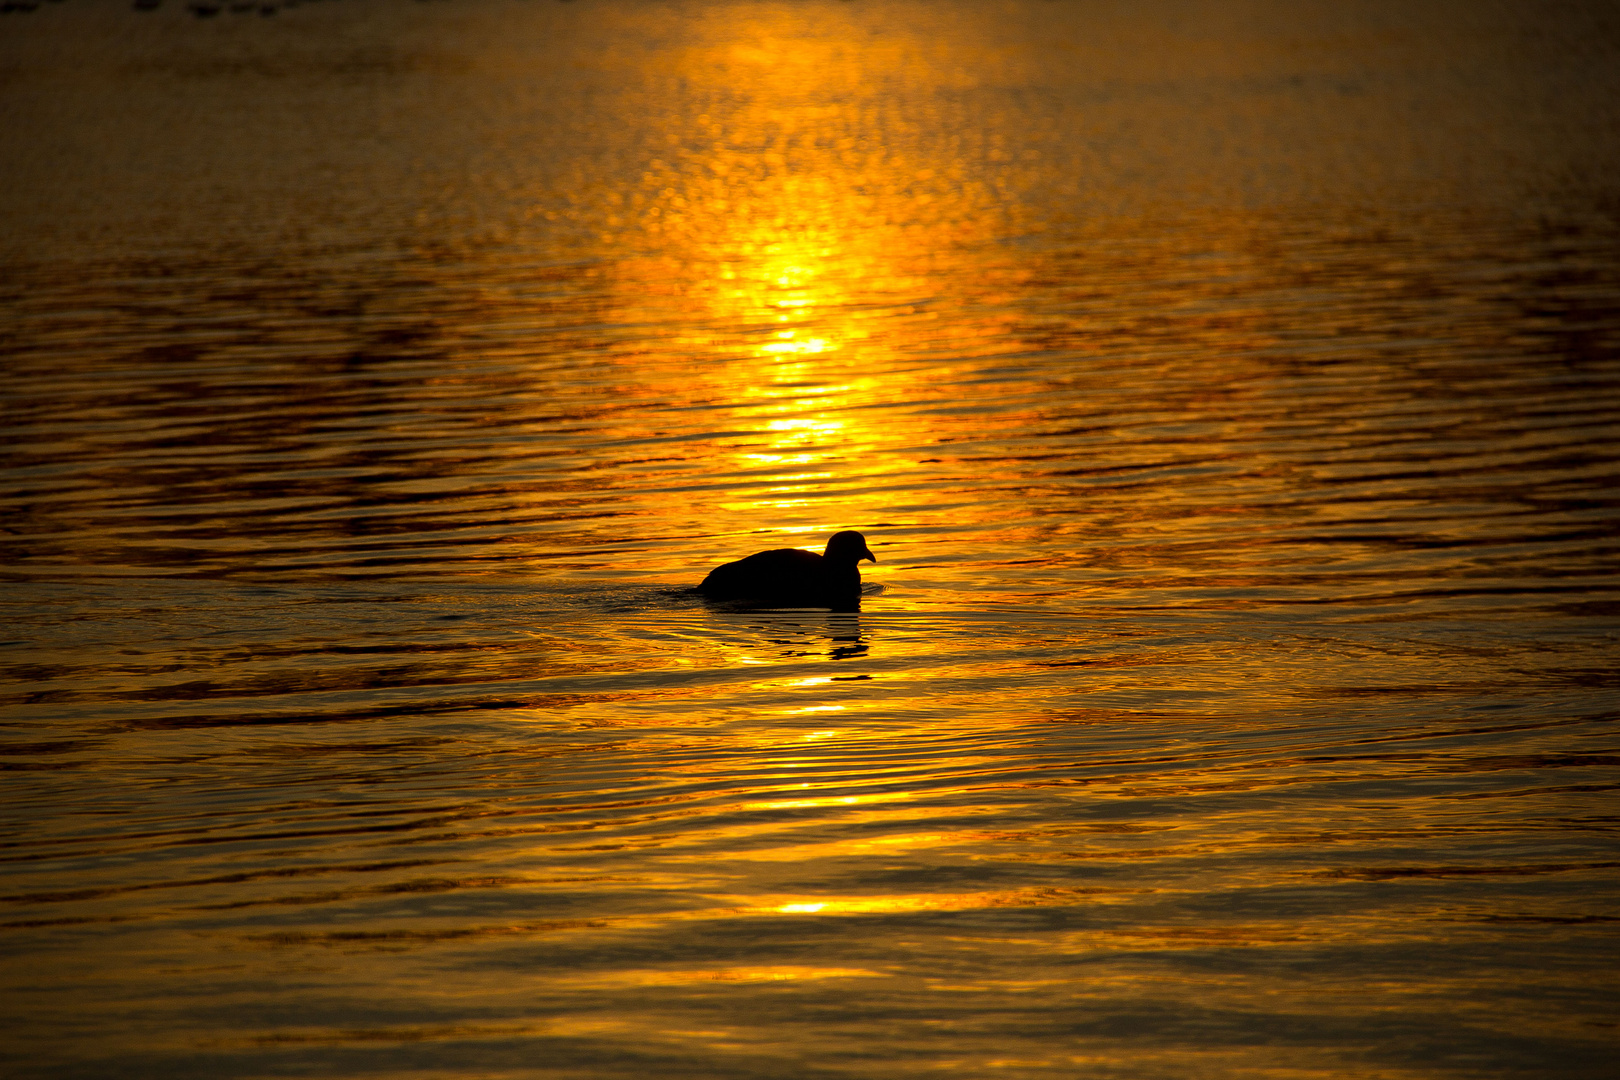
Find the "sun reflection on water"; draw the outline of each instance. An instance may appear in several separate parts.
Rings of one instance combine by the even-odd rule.
[[[868,41],[844,11],[739,8],[740,25],[711,25],[659,60],[707,105],[695,123],[680,124],[624,201],[644,212],[623,222],[657,258],[628,257],[615,265],[615,305],[645,314],[645,322],[683,325],[681,351],[635,361],[668,364],[689,374],[692,399],[715,406],[728,437],[690,448],[693,466],[718,475],[747,474],[748,480],[714,492],[697,508],[728,534],[776,531],[801,534],[879,519],[882,499],[862,492],[887,468],[884,447],[929,441],[926,433],[872,409],[923,395],[888,320],[914,316],[927,301],[927,282],[969,245],[994,234],[1001,208],[973,175],[963,147],[926,142],[903,124],[878,149],[863,136],[873,122],[896,123],[885,114],[891,89],[958,85],[963,65],[919,26],[899,35]]]

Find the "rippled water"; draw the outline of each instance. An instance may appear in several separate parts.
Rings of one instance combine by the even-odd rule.
[[[286,5],[274,18],[69,0],[0,24],[4,401],[1,894],[8,1075],[23,1077],[1607,1077],[1617,1052],[1616,646],[1620,389],[1620,20],[1612,5],[980,2],[389,2]],[[710,608],[686,590],[719,561],[858,527],[877,553],[859,614]]]

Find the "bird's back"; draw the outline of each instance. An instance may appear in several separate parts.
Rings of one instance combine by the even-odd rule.
[[[699,591],[717,599],[766,599],[815,594],[823,589],[822,556],[799,549],[786,548],[764,551],[718,567],[709,573],[698,587]]]

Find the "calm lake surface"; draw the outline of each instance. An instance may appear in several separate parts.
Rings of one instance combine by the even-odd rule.
[[[19,1078],[331,1077],[776,1080],[1612,1077],[1620,1023],[1620,9],[1611,3],[580,0],[348,0],[194,18],[184,7],[70,0],[0,17],[2,377],[0,929],[5,1074]],[[728,610],[686,592],[712,566],[762,548],[819,545],[853,527],[873,546],[860,613]]]

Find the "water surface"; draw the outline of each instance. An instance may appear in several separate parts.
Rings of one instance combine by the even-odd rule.
[[[1606,4],[1084,3],[1075,0],[327,3],[210,17],[73,0],[7,16],[0,49],[4,288],[3,903],[8,1075],[23,1077],[1388,1077],[1606,1077],[1617,1049],[1616,576],[1620,401],[1620,21]],[[859,614],[711,608],[686,591],[714,564],[766,547],[819,545],[857,527],[878,555]]]

